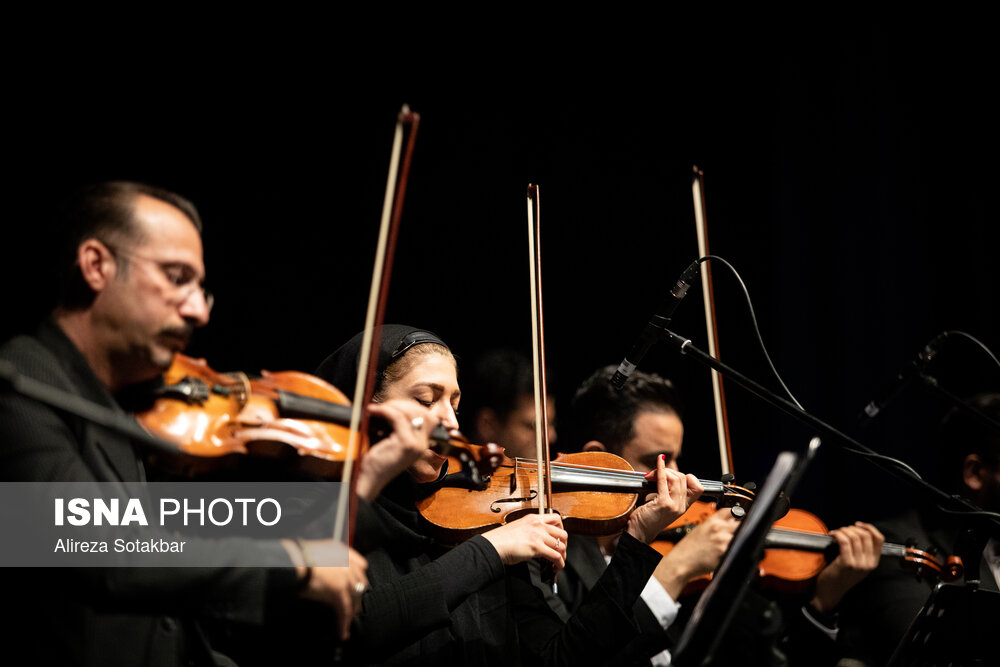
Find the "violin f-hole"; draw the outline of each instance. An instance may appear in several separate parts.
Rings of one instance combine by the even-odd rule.
[[[536,489],[532,489],[527,497],[516,497],[500,499],[493,501],[490,506],[491,512],[496,513],[500,513],[503,509],[497,506],[498,504],[505,503],[516,503],[532,501],[537,497],[538,493]]]

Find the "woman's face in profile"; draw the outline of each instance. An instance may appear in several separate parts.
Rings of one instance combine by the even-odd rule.
[[[457,379],[456,361],[450,354],[433,352],[420,354],[415,364],[400,379],[384,388],[382,392],[386,400],[395,399],[407,399],[416,401],[430,410],[435,419],[449,429],[458,429],[457,410],[461,395]],[[428,450],[409,468],[410,475],[419,483],[432,482],[438,477],[446,458]],[[406,354],[415,354],[420,348],[415,348]]]

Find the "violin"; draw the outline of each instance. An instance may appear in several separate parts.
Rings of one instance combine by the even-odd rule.
[[[762,587],[784,593],[804,593],[810,589],[815,579],[830,560],[836,556],[837,542],[829,533],[823,522],[815,515],[803,510],[791,509],[773,524],[765,539],[764,556],[759,565],[759,573]],[[882,548],[882,557],[896,558],[904,569],[912,570],[918,578],[931,577],[950,583],[964,575],[962,560],[956,556],[949,556],[943,566],[928,552],[915,548],[886,542]],[[666,528],[651,546],[664,555],[668,554],[676,543],[717,510],[714,504],[700,501],[692,504],[687,513]],[[694,579],[683,589],[683,595],[699,593],[706,588],[713,575],[709,574]]]
[[[321,378],[297,371],[262,372],[259,379],[251,379],[243,373],[220,373],[209,367],[205,360],[178,354],[153,393],[151,406],[137,416],[139,423],[150,433],[177,445],[176,456],[151,455],[153,463],[174,474],[193,476],[238,466],[244,458],[273,460],[310,476],[329,479],[339,478],[349,457],[351,406],[344,394]],[[480,485],[492,468],[494,449],[471,446],[461,434],[438,425],[430,434],[435,451],[454,460],[458,471],[457,483]],[[368,435],[369,442],[377,442],[392,433],[388,421],[372,417]]]
[[[656,479],[647,479],[644,473],[634,471],[625,459],[607,452],[593,451],[563,454],[551,461],[552,509],[561,515],[564,527],[568,532],[587,535],[612,535],[624,529],[631,511],[637,506],[639,494],[656,492]],[[418,511],[429,524],[436,539],[445,544],[454,544],[528,514],[538,512],[538,485],[536,460],[504,457],[482,487],[475,489],[457,487],[450,474],[446,475],[435,492],[415,503]],[[705,490],[705,495],[716,499],[725,506],[739,508],[736,512],[745,512],[752,502],[754,494],[749,489],[709,480],[699,480]]]

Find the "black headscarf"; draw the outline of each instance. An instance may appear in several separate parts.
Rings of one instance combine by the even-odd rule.
[[[436,335],[428,331],[404,325],[386,324],[374,333],[376,337],[380,337],[375,388],[375,395],[381,390],[384,379],[384,373],[388,366],[401,357],[411,348],[417,345],[432,343],[449,349],[447,345]],[[346,394],[352,395],[356,383],[363,336],[363,332],[357,334],[324,360],[317,369],[315,375],[329,382]]]

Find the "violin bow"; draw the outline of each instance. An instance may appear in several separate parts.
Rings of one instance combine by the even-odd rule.
[[[733,466],[731,442],[722,376],[713,368],[711,371],[719,448],[721,471],[723,475],[731,474]],[[705,313],[709,355],[719,360],[717,326],[711,265],[709,261],[703,261],[700,266],[703,298]],[[699,258],[703,258],[709,255],[707,228],[707,219],[705,214],[704,173],[695,165],[693,169],[692,187]]]
[[[527,190],[527,206],[529,253],[529,274],[531,286],[532,328],[532,355],[534,386],[535,422],[539,514],[551,513],[552,498],[551,465],[549,454],[547,407],[547,389],[545,375],[544,326],[541,275],[540,220],[540,188],[530,183]],[[551,583],[553,594],[557,592],[554,573],[548,561],[542,561],[542,582]]]
[[[365,373],[358,373],[353,396],[348,447],[333,536],[346,544],[352,544],[356,511],[356,487],[362,452],[360,435],[368,430],[368,413],[363,409],[374,390],[380,341],[375,338],[375,331],[383,324],[399,226],[420,116],[404,104],[397,117],[381,219],[358,369],[365,369]],[[400,171],[400,159],[405,131],[409,126],[409,133]],[[350,533],[345,541],[345,516],[348,512]]]
[[[532,326],[532,355],[534,386],[536,452],[539,496],[539,514],[545,514],[551,512],[551,467],[549,453],[547,408],[547,390],[545,372],[544,326],[541,275],[540,220],[540,191],[537,185],[529,184],[527,191],[527,206],[529,253],[529,271],[531,292]]]

